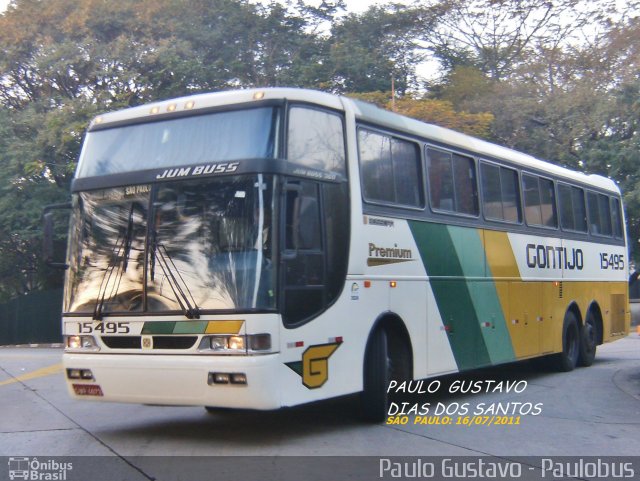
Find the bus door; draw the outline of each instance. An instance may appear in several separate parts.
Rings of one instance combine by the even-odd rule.
[[[293,325],[303,321],[322,310],[325,303],[326,266],[325,257],[325,241],[321,218],[321,210],[322,204],[320,184],[318,182],[302,180],[288,180],[284,185],[282,196],[281,232],[282,240],[281,260],[282,264],[281,291],[281,307],[285,324]]]

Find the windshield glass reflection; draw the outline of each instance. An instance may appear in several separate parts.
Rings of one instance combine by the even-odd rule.
[[[270,309],[275,308],[273,254],[271,241],[273,201],[273,177],[262,175],[228,177],[204,181],[189,181],[166,183],[153,188],[141,186],[82,193],[75,198],[73,228],[69,251],[69,269],[65,302],[66,312],[92,313],[97,319],[104,313],[143,312],[182,312],[186,317],[197,318],[201,311]]]
[[[175,269],[189,290],[189,294],[200,309],[215,309],[269,308],[274,306],[273,285],[273,274],[269,233],[272,196],[272,186],[265,182],[263,175],[234,178],[206,184],[190,182],[161,185],[154,203],[155,215],[151,253],[149,257],[149,295],[162,300],[162,304],[169,303],[173,309],[179,309],[180,296],[175,296],[170,269]]]
[[[82,312],[92,312],[95,318],[99,318],[102,312],[117,311],[138,312],[143,309],[143,278],[147,211],[150,188],[139,185],[137,189],[108,189],[88,194],[82,194],[74,199],[73,230],[69,247],[71,267],[69,271],[66,305],[67,310]]]

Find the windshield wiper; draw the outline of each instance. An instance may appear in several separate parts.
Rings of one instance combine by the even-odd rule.
[[[116,279],[113,285],[108,299],[111,300],[117,295],[122,277],[128,266],[128,259],[130,254],[133,234],[133,216],[134,206],[131,204],[126,228],[122,236],[118,237],[111,253],[111,259],[101,281],[94,309],[93,320],[102,320],[103,316],[103,309],[107,293],[111,279],[116,268],[118,266],[118,273],[116,275]],[[119,265],[118,260],[122,254],[122,263]]]
[[[179,270],[173,261],[165,246],[157,242],[157,236],[155,231],[154,231],[150,248],[151,256],[151,270],[150,275],[152,280],[154,280],[156,260],[169,284],[170,287],[184,315],[189,319],[199,319],[200,315],[199,308]]]

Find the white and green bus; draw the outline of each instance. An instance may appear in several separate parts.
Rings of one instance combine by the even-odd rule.
[[[620,191],[610,179],[571,171],[500,146],[385,111],[356,100],[308,90],[266,89],[196,95],[97,116],[89,127],[72,188],[72,210],[63,311],[64,365],[70,395],[90,400],[268,410],[361,392],[365,416],[376,421],[385,418],[390,379],[421,379],[540,356],[550,356],[562,371],[593,363],[597,345],[626,336],[630,322],[626,279],[628,259]]]

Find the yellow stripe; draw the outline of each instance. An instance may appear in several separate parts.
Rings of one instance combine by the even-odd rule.
[[[0,382],[0,386],[8,385],[13,383],[25,381],[56,374],[61,373],[63,368],[62,364],[56,364],[51,366],[45,367],[29,373]]]
[[[503,278],[520,279],[520,275],[517,264],[507,232],[501,232],[484,230],[482,238],[487,259],[489,265],[491,270],[491,274],[494,279],[499,278]]]
[[[243,320],[230,320],[228,321],[210,321],[207,326],[205,333],[208,334],[238,334],[240,331],[244,322]]]

